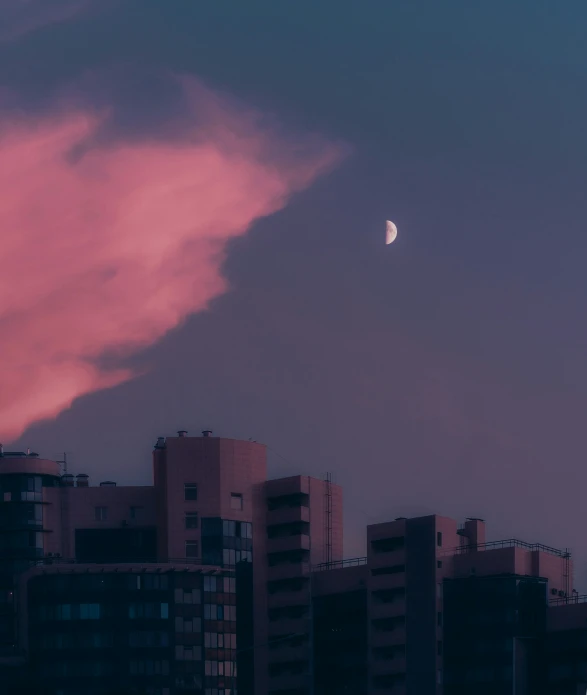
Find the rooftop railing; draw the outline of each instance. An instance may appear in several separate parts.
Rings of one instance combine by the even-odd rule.
[[[570,558],[570,553],[566,550],[562,550],[540,544],[532,544],[516,539],[506,539],[504,540],[494,541],[483,543],[458,546],[447,551],[445,555],[456,554],[464,554],[472,552],[506,548],[516,547],[531,551],[539,551],[548,553],[563,558]]]
[[[360,557],[358,558],[353,558],[339,561],[320,563],[316,565],[312,566],[312,571],[316,572],[321,571],[351,567],[366,565],[367,563],[367,557]]]
[[[574,604],[578,604],[587,603],[587,595],[572,594],[572,595],[564,597],[560,597],[554,598],[549,600],[549,605],[554,607],[559,606]]]

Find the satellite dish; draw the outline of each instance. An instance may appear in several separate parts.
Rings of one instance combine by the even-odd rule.
[[[386,245],[391,244],[396,238],[398,233],[396,225],[387,219],[386,224]]]

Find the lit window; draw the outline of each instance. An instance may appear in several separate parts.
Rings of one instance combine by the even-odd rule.
[[[185,529],[193,529],[198,528],[198,512],[187,512],[185,516]]]
[[[95,520],[98,521],[106,521],[108,516],[107,511],[108,513],[108,508],[106,507],[95,507]]]
[[[190,540],[185,542],[185,548],[186,558],[198,558],[199,552],[198,541]]]
[[[193,483],[184,483],[184,499],[187,501],[196,501],[198,498],[198,488],[197,484]]]
[[[240,493],[231,493],[231,499],[230,508],[233,510],[237,510],[241,511],[243,508],[243,495]]]

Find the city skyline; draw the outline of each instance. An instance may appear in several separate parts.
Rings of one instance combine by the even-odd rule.
[[[489,686],[500,695],[572,695],[587,687],[585,610],[587,598],[575,589],[573,560],[568,551],[512,538],[487,540],[485,521],[470,517],[461,522],[442,515],[403,517],[365,526],[367,553],[361,558],[344,559],[343,489],[330,480],[298,475],[268,480],[266,472],[266,448],[262,443],[217,437],[209,429],[194,437],[182,429],[173,436],[156,438],[152,452],[152,485],[123,487],[110,480],[93,485],[86,474],[63,473],[60,464],[32,452],[0,451],[0,674],[10,694],[113,695],[122,689],[142,695],[173,695],[185,692],[220,695],[384,695],[468,695],[472,689]]]
[[[145,0],[52,3],[0,1],[0,130],[14,146],[29,143],[29,124],[71,124],[72,114],[107,113],[110,118],[91,142],[101,166],[130,165],[129,153],[151,162],[150,173],[163,172],[172,148],[204,123],[176,83],[180,74],[228,100],[227,116],[241,123],[252,108],[262,133],[273,129],[278,143],[263,164],[280,171],[291,145],[309,178],[288,199],[230,219],[241,225],[256,219],[247,234],[230,237],[220,267],[228,288],[197,315],[203,297],[189,294],[176,316],[162,311],[161,323],[176,328],[136,354],[92,354],[105,332],[93,342],[91,312],[60,313],[61,298],[47,292],[46,259],[59,277],[110,278],[113,270],[75,258],[75,243],[52,248],[44,212],[26,244],[18,235],[53,184],[62,186],[65,167],[14,157],[27,164],[25,182],[1,210],[22,211],[1,233],[20,243],[4,245],[5,293],[0,350],[4,364],[21,365],[2,378],[2,411],[23,422],[15,394],[36,408],[58,395],[39,378],[44,355],[64,345],[90,345],[90,366],[120,379],[135,373],[136,379],[80,398],[55,419],[33,425],[6,449],[34,449],[56,459],[66,449],[72,465],[96,478],[143,482],[153,434],[210,427],[220,433],[267,442],[272,476],[300,470],[318,477],[329,470],[352,495],[345,508],[349,555],[362,547],[361,527],[394,516],[441,512],[460,519],[474,514],[491,520],[496,537],[514,536],[574,549],[578,585],[584,585],[587,556],[582,537],[582,490],[587,482],[583,456],[583,415],[587,406],[586,331],[582,316],[587,294],[584,182],[586,146],[583,130],[587,109],[582,90],[587,59],[580,28],[587,19],[587,8],[577,0],[555,6],[528,1],[471,6],[460,1],[374,2],[367,8],[328,0],[289,7],[264,0],[246,5]],[[106,213],[142,171],[99,189]],[[345,155],[326,173],[311,179],[316,154],[333,148]],[[66,300],[104,299],[76,278]],[[392,246],[385,249],[380,229],[388,218],[402,231]],[[78,210],[93,186],[72,187]],[[41,341],[26,340],[23,325],[33,325]],[[4,168],[4,191],[18,179]],[[146,275],[135,281],[139,308]],[[188,167],[194,152],[185,146],[181,153]],[[166,264],[156,275],[169,284]],[[26,299],[37,313],[22,311]]]

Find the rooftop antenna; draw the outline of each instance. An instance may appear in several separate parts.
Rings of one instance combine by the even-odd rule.
[[[68,470],[67,465],[67,452],[63,452],[63,458],[62,460],[58,460],[55,462],[59,464],[62,466],[63,474],[67,474]]]
[[[332,473],[328,472],[324,476],[324,532],[325,536],[324,557],[324,562],[329,566],[332,562],[332,480]]]

